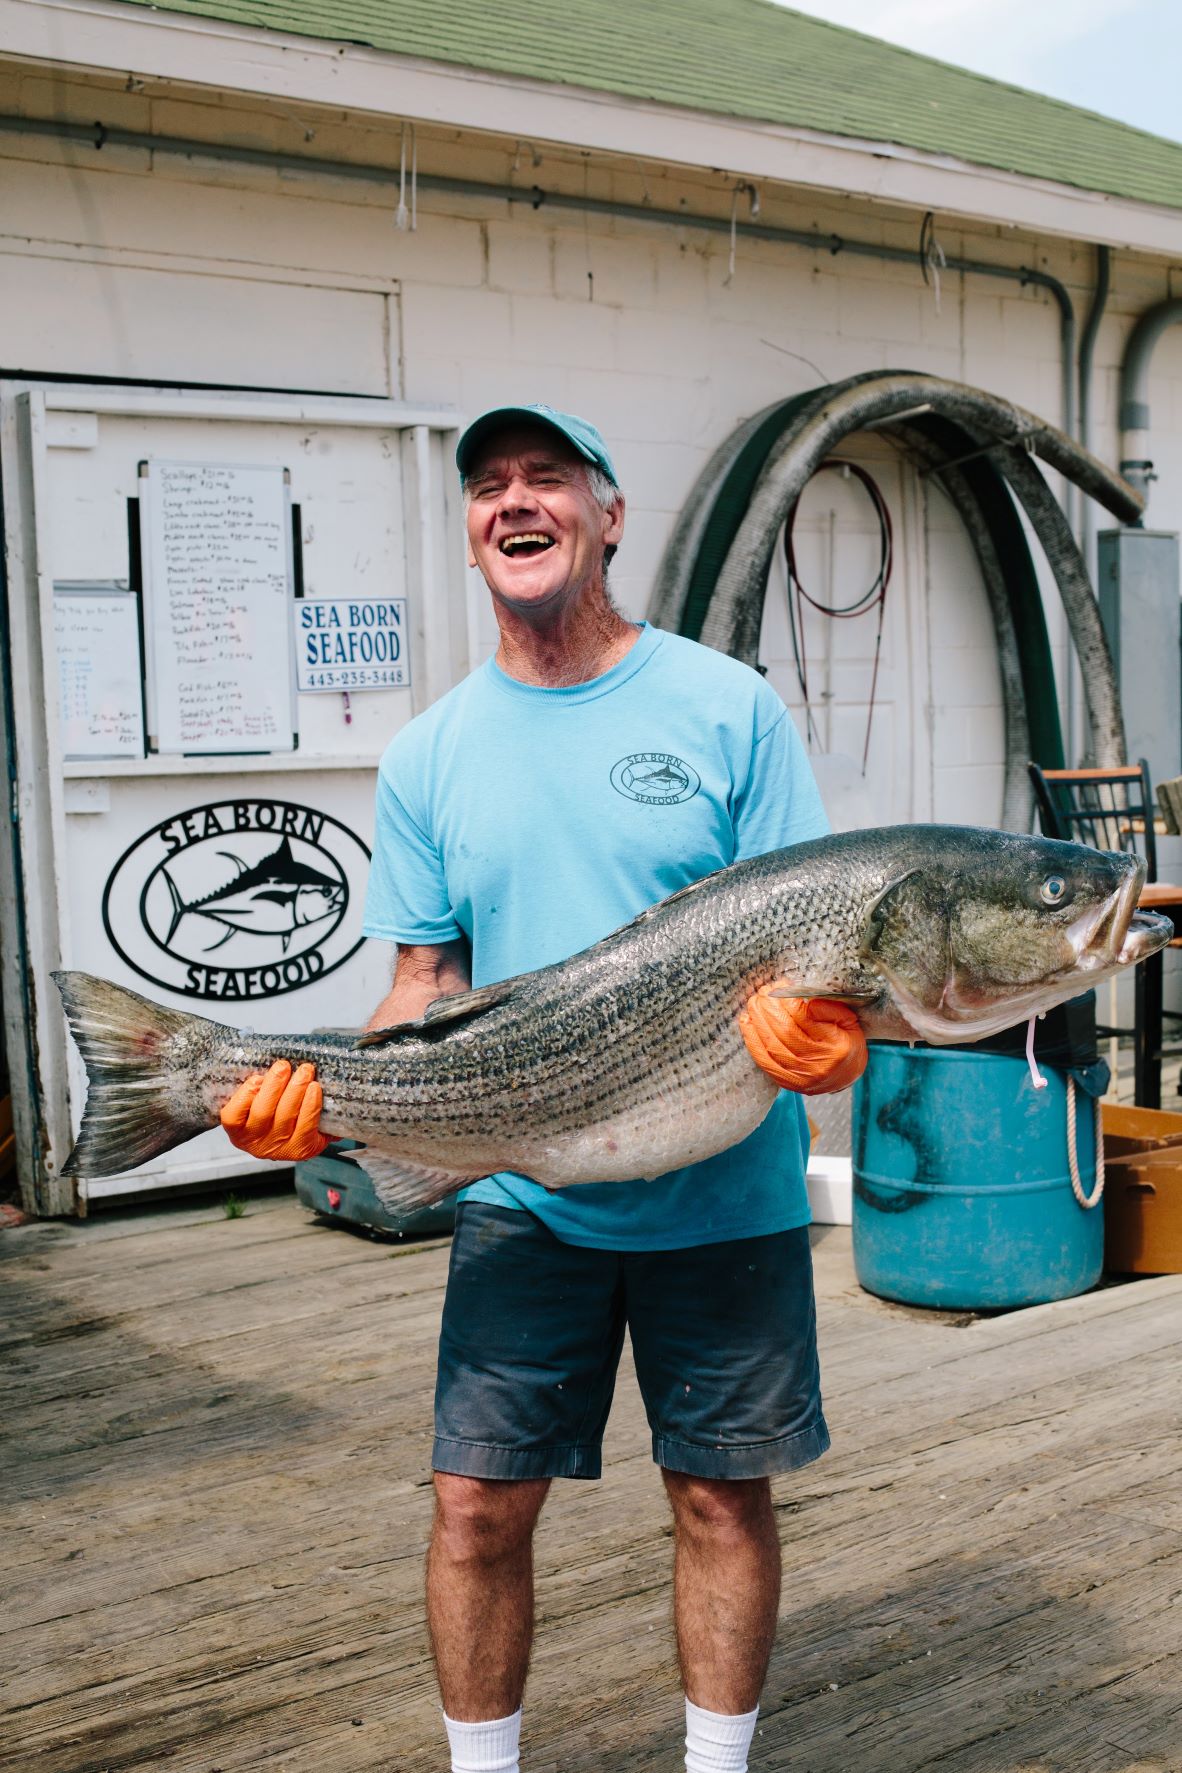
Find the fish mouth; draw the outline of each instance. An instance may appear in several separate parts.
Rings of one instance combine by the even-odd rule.
[[[1131,919],[1115,963],[1122,967],[1142,961],[1163,949],[1174,937],[1174,925],[1170,919],[1160,914],[1138,910]]]
[[[1146,864],[1138,857],[1119,889],[1106,901],[1077,920],[1067,931],[1080,973],[1109,972],[1143,961],[1165,947],[1175,932],[1169,918],[1138,909],[1138,900],[1145,881]]]

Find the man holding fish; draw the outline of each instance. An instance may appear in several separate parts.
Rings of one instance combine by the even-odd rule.
[[[783,1094],[755,1132],[719,1155],[647,1182],[597,1182],[555,1194],[509,1171],[475,1183],[459,1205],[441,1339],[434,1456],[436,1515],[428,1564],[428,1617],[455,1773],[515,1772],[533,1615],[531,1536],[552,1478],[600,1476],[600,1445],[626,1326],[675,1523],[675,1617],[686,1704],[689,1773],[745,1769],[777,1616],[781,1560],[768,1478],[816,1459],[829,1445],[820,1400],[804,1174],[808,1128],[799,1096]],[[602,436],[586,421],[536,405],[488,412],[464,433],[457,452],[467,514],[469,563],[485,577],[501,635],[496,656],[395,737],[381,764],[366,933],[398,944],[394,985],[369,1025],[377,1029],[418,1019],[431,1001],[566,959],[668,895],[735,861],[825,835],[828,826],[801,743],[780,699],[756,672],[703,646],[626,620],[611,602],[605,575],[624,531],[624,499]],[[847,1087],[866,1064],[866,1044],[853,1011],[840,1003],[772,996],[765,987],[739,1019],[751,1058],[779,1085],[803,1094]],[[299,1159],[322,1150],[321,1089],[310,1067],[279,1064],[243,1085],[221,1114],[232,1140],[253,1155]]]
[[[102,1178],[136,1167],[220,1121],[242,1150],[290,1162],[319,1152],[331,1137],[357,1137],[380,1199],[410,1209],[474,1182],[459,1210],[441,1332],[434,1457],[437,1508],[428,1567],[428,1615],[455,1773],[514,1773],[532,1631],[532,1531],[553,1477],[598,1477],[601,1438],[626,1328],[675,1525],[675,1627],[686,1692],[687,1773],[745,1769],[777,1613],[780,1559],[768,1477],[818,1458],[829,1442],[820,1406],[804,1181],[805,1121],[799,1094],[845,1087],[865,1065],[864,1036],[954,1044],[1012,1027],[1162,950],[1172,924],[1138,909],[1143,860],[1027,835],[929,824],[829,835],[803,751],[781,703],[757,673],[691,642],[625,621],[608,598],[604,572],[623,532],[623,497],[601,437],[584,421],[534,406],[487,413],[459,442],[471,561],[488,582],[501,635],[497,655],[396,736],[382,761],[366,931],[399,947],[394,985],[365,1034],[265,1036],[215,1023],[79,971],[54,974],[89,1079],[82,1124],[62,1174]]]

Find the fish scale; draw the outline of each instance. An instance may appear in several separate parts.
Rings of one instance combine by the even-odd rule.
[[[750,1060],[737,1020],[751,993],[774,982],[794,996],[840,998],[855,1006],[868,1036],[948,1043],[984,1037],[1068,998],[1165,944],[1173,926],[1134,911],[1144,869],[1138,859],[1033,837],[948,826],[909,826],[841,834],[735,864],[668,898],[586,951],[533,973],[436,1001],[419,1021],[365,1035],[250,1036],[79,974],[57,975],[70,1023],[87,1064],[91,1088],[69,1173],[102,1177],[141,1163],[211,1125],[238,1082],[280,1056],[315,1065],[324,1089],[323,1131],[365,1141],[365,1165],[387,1202],[409,1211],[477,1176],[510,1169],[552,1187],[655,1176],[711,1156],[754,1131],[774,1101],[777,1086]]]

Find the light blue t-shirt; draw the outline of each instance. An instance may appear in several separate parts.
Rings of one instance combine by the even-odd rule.
[[[560,961],[603,937],[666,895],[729,863],[826,834],[828,826],[807,757],[782,701],[757,672],[723,654],[644,624],[626,657],[602,676],[569,688],[545,688],[523,684],[489,661],[396,735],[383,756],[378,779],[375,841],[365,918],[366,935],[404,944],[437,944],[468,937],[474,987]],[[708,1160],[649,1181],[576,1185],[552,1194],[526,1178],[506,1172],[469,1186],[463,1197],[531,1210],[565,1242],[617,1250],[670,1249],[782,1231],[807,1223],[807,1123],[800,1098],[783,1092],[763,1124],[742,1143]]]

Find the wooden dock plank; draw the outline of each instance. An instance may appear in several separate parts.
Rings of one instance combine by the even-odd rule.
[[[8,1465],[0,1640],[6,1676],[0,1723],[0,1773],[232,1773],[434,1772],[444,1760],[422,1618],[421,1558],[430,1522],[430,1401],[447,1247],[381,1246],[322,1228],[280,1198],[236,1221],[210,1212],[0,1233],[9,1336],[0,1371]],[[1002,1319],[919,1313],[869,1300],[853,1283],[847,1233],[823,1230],[815,1245],[826,1392],[834,1449],[823,1461],[774,1484],[786,1560],[783,1617],[752,1766],[789,1773],[1178,1773],[1182,1766],[1182,1519],[1177,1362],[1182,1335],[1182,1281],[1148,1281]],[[642,1408],[625,1362],[606,1446],[603,1484],[556,1484],[539,1528],[539,1638],[524,1732],[528,1773],[663,1773],[679,1763],[680,1702],[669,1629],[670,1534]]]

